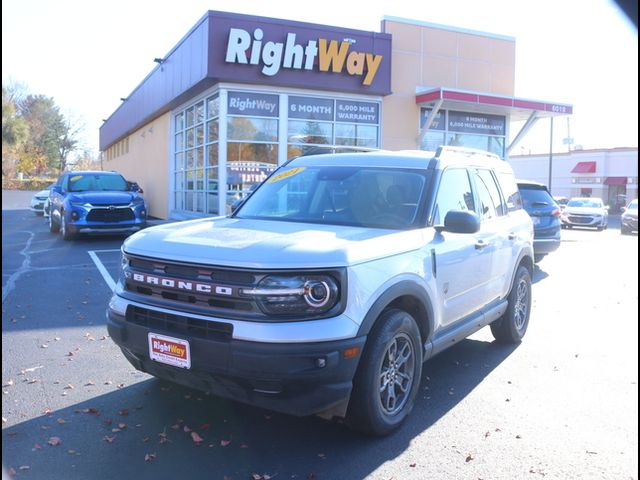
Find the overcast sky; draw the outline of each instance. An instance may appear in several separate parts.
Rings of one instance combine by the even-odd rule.
[[[574,104],[574,113],[570,121],[570,132],[576,144],[589,148],[638,146],[638,53],[637,30],[614,3],[604,0],[422,0],[364,1],[326,0],[319,2],[283,1],[278,0],[246,2],[223,0],[138,0],[99,2],[79,0],[3,0],[2,5],[2,81],[25,83],[30,92],[52,96],[65,113],[86,123],[84,143],[96,153],[98,149],[98,129],[103,122],[155,66],[152,59],[164,56],[208,10],[228,11],[374,31],[380,31],[380,21],[384,15],[401,17],[516,37],[516,74],[515,95],[519,97]],[[542,120],[512,153],[549,151],[549,120]],[[567,136],[567,119],[554,120],[554,151],[567,151],[561,140]]]

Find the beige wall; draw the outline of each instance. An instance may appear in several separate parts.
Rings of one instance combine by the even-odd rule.
[[[137,181],[144,191],[143,195],[148,205],[149,215],[164,219],[168,218],[168,200],[169,184],[168,180],[169,170],[168,159],[170,132],[170,113],[166,113],[136,131],[104,152],[103,169],[108,170],[115,170],[124,175],[127,180]]]
[[[390,20],[383,20],[382,31],[392,35],[392,72],[391,84],[392,94],[383,99],[382,149],[416,149],[419,130],[419,108],[415,103],[416,90],[443,87],[474,91],[500,95],[513,96],[515,75],[515,41],[486,34],[463,32],[457,30]]]

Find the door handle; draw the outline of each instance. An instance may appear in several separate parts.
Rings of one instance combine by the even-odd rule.
[[[477,240],[475,244],[475,249],[478,250],[485,248],[489,245],[489,242],[488,242],[484,240]]]
[[[508,239],[511,240],[512,240],[516,239],[517,235],[513,232],[510,232],[508,235]]]

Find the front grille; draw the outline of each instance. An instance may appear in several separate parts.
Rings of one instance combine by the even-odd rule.
[[[92,207],[93,206],[100,207],[107,207],[111,206],[118,207],[128,206],[130,202],[109,202],[105,203],[95,202],[91,202]]]
[[[181,316],[134,306],[130,306],[127,310],[126,316],[126,320],[131,323],[148,328],[154,332],[180,335],[193,337],[210,340],[231,340],[233,332],[233,325],[220,322],[199,319]]]
[[[582,223],[586,224],[588,223],[592,223],[594,219],[590,216],[580,216],[572,215],[567,218],[573,223]]]
[[[98,209],[92,209],[87,215],[86,220],[90,222],[114,222],[131,221],[135,219],[135,215],[131,208],[115,208],[113,209],[102,208]]]

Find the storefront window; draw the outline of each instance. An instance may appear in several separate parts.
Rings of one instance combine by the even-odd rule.
[[[174,169],[174,197],[176,210],[200,213],[218,214],[217,202],[209,201],[212,192],[217,199],[218,131],[219,97],[215,94],[190,106],[183,111],[175,114]]]
[[[421,147],[424,150],[435,151],[439,147],[443,145],[460,146],[485,150],[504,158],[505,152],[506,117],[498,115],[483,114],[479,113],[441,110],[435,116],[427,132],[424,136]],[[431,108],[421,108],[420,125],[422,129],[431,111]]]

